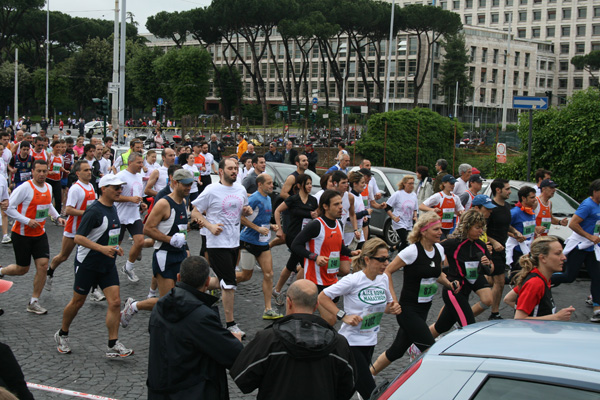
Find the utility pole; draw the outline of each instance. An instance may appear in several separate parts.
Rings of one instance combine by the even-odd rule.
[[[14,85],[14,113],[13,124],[16,124],[18,120],[18,48],[15,48],[15,64]]]
[[[113,47],[113,71],[112,82],[117,84],[119,77],[119,0],[115,0],[114,34]],[[119,106],[118,91],[113,91],[111,94],[112,98],[111,99],[112,104],[111,115],[111,123],[113,126],[113,128],[118,127],[118,108]]]
[[[121,42],[120,53],[119,84],[118,121],[119,133],[123,130],[125,126],[125,119],[124,115],[125,109],[125,68],[126,32],[126,0],[122,0],[121,13]],[[118,127],[113,125],[113,129]]]
[[[49,38],[49,0],[47,0],[47,16],[46,20],[47,24],[46,29],[46,66],[45,89],[45,117],[47,122],[49,121],[48,117],[49,109],[48,111],[49,95],[49,47],[50,43]]]

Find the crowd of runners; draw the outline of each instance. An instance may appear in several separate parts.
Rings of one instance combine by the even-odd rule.
[[[59,354],[71,353],[69,330],[86,299],[107,302],[107,358],[129,357],[135,353],[119,340],[119,327],[126,328],[140,310],[151,312],[150,394],[156,398],[187,389],[185,383],[201,357],[186,349],[188,360],[176,359],[183,350],[166,348],[152,356],[153,340],[166,340],[166,331],[186,319],[187,289],[203,304],[212,304],[220,296],[226,326],[220,331],[220,322],[203,315],[200,320],[212,327],[205,335],[219,337],[210,343],[229,352],[219,368],[232,368],[231,376],[243,391],[265,390],[261,380],[274,378],[251,371],[266,359],[254,346],[235,346],[246,335],[235,319],[236,286],[251,279],[256,265],[262,270],[262,319],[273,320],[274,334],[288,339],[310,328],[338,341],[329,348],[348,366],[346,383],[354,386],[343,395],[371,397],[377,374],[406,353],[414,358],[434,344],[436,338],[451,328],[475,323],[475,316],[489,311],[489,320],[500,320],[499,308],[506,282],[512,286],[504,301],[515,309],[514,318],[569,320],[574,307],[556,308],[550,286],[573,281],[584,264],[591,278],[592,322],[600,322],[600,179],[590,183],[589,194],[570,221],[552,216],[552,199],[557,187],[549,171],[537,170],[535,185],[521,187],[515,208],[507,203],[511,190],[508,180],[497,178],[490,183],[492,198],[480,193],[483,178],[468,164],[459,165],[459,177],[447,173],[447,161],[437,160],[436,175],[430,177],[428,167],[418,167],[416,176],[406,175],[386,203],[378,202],[382,194],[372,177],[370,161],[363,159],[358,169],[348,172],[349,158],[341,146],[337,164],[320,177],[320,191],[312,195],[313,181],[307,171],[313,149],[299,155],[290,145],[277,160],[296,165],[296,170],[286,178],[277,203],[273,202],[274,179],[265,172],[266,158],[275,158],[274,145],[270,155],[257,155],[241,137],[237,155],[226,158],[216,138],[177,149],[165,148],[143,152],[141,140],[131,140],[128,151],[116,157],[111,138],[86,140],[61,133],[50,138],[43,130],[36,134],[0,131],[0,205],[2,209],[3,244],[13,243],[15,263],[0,268],[0,278],[27,274],[34,260],[33,290],[25,311],[40,315],[48,313],[40,300],[43,290],[52,290],[55,271],[75,250],[73,296],[63,311],[62,323],[54,335]],[[369,234],[370,215],[375,208],[386,210],[401,241],[394,248]],[[137,269],[153,268],[147,299],[121,298],[119,279],[138,282]],[[383,313],[395,314],[399,332],[390,348],[373,358]],[[64,227],[61,252],[51,258],[45,225],[48,220]],[[273,268],[272,247],[286,245],[290,255],[284,268]],[[568,225],[573,232],[564,245],[547,232],[552,224]],[[189,371],[163,371],[152,363],[155,358],[169,363],[190,364]],[[303,319],[297,327],[291,315],[284,316],[277,307],[285,305],[288,314],[318,313],[318,319]],[[444,306],[432,325],[427,324],[431,304],[441,297]],[[399,295],[394,288],[393,277],[402,268],[404,280]],[[189,234],[201,235],[201,248],[189,248],[187,240]],[[153,247],[152,260],[142,260],[142,248]],[[128,232],[132,245],[127,255],[121,246]],[[325,388],[309,386],[298,391],[309,395]],[[341,320],[339,333],[326,330]],[[322,356],[313,362],[327,368]],[[292,367],[287,364],[278,366],[282,371]],[[127,260],[117,265],[118,255]],[[211,174],[219,174],[214,184]]]

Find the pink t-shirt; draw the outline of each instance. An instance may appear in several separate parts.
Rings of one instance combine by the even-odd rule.
[[[80,147],[76,145],[73,148],[73,149],[79,158],[83,153],[84,151],[84,147],[82,146]]]

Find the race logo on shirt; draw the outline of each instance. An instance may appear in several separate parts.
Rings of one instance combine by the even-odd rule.
[[[242,199],[239,198],[239,196],[229,195],[225,197],[222,203],[222,212],[226,217],[230,218],[239,219],[240,217],[240,210],[242,209],[243,205]]]
[[[387,301],[386,291],[382,288],[378,287],[368,287],[361,290],[358,294],[358,298],[363,302],[367,304],[372,304],[372,305],[384,303]]]

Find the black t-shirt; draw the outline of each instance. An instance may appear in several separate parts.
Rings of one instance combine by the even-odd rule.
[[[104,246],[117,246],[121,227],[117,211],[115,206],[109,207],[105,206],[99,201],[95,201],[89,206],[88,206],[82,217],[81,222],[76,232],[77,235],[85,236],[90,240]],[[109,257],[101,253],[83,246],[78,246],[75,261],[75,266],[100,271],[106,271],[110,268],[115,268],[116,258]]]
[[[289,223],[288,223],[286,235],[289,235],[294,238],[301,230],[304,219],[312,220],[310,213],[318,208],[318,204],[316,198],[309,194],[307,203],[303,203],[299,194],[288,197],[285,201],[285,203],[288,208],[288,215],[290,215]]]
[[[511,208],[509,204],[505,202],[504,207],[492,200],[492,203],[497,206],[491,210],[491,214],[487,221],[487,235],[500,243],[504,246],[506,243],[508,237],[508,233],[511,222]]]
[[[449,267],[447,277],[449,281],[457,280],[463,282],[470,280],[472,284],[478,277],[477,268],[482,254],[489,258],[491,257],[487,250],[485,243],[478,239],[474,241],[467,239],[452,238],[444,241],[440,243],[444,248]]]

